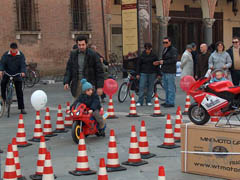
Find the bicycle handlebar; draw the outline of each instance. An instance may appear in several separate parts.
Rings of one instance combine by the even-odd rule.
[[[10,77],[15,77],[19,75],[21,76],[21,73],[17,73],[13,75],[8,74],[5,70],[4,73],[5,74]]]

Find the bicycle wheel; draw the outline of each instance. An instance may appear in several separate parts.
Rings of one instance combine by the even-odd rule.
[[[165,91],[162,84],[161,80],[159,80],[155,82],[154,87],[154,91],[153,98],[156,93],[158,94],[158,98],[162,101],[165,101]]]
[[[40,77],[41,79],[40,74],[40,72],[38,70],[34,70],[35,74],[36,81],[35,84],[39,83],[40,81]]]
[[[34,71],[28,70],[27,69],[25,80],[25,85],[30,88],[34,86],[36,81],[36,78],[34,73],[32,72]]]
[[[112,65],[108,67],[108,71],[112,77],[116,79],[117,75],[117,70],[115,66],[113,65]]]
[[[123,82],[120,87],[118,93],[118,101],[121,103],[123,103],[126,99],[128,95],[129,90],[128,83],[127,82]]]
[[[5,104],[1,96],[0,99],[0,118],[4,115],[5,109]]]
[[[10,85],[8,85],[6,97],[7,97],[6,100],[7,113],[7,117],[10,117],[10,110],[12,101],[13,93],[13,87],[10,87]]]

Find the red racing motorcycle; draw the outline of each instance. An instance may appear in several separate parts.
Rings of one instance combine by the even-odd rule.
[[[230,118],[234,115],[240,114],[240,86],[234,86],[231,81],[225,80],[227,81],[221,81],[217,82],[209,83],[210,78],[203,78],[198,80],[191,85],[187,93],[191,95],[195,101],[190,107],[188,113],[190,119],[193,123],[198,125],[202,125],[206,124],[209,120],[211,115],[212,116],[226,117],[227,122],[230,126],[229,122]]]

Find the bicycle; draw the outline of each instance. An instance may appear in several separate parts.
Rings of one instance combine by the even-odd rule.
[[[128,77],[126,79],[120,86],[118,93],[118,101],[121,103],[123,103],[126,99],[129,94],[130,99],[131,98],[131,94],[134,93],[137,95],[138,95],[139,91],[139,81],[136,77],[136,72],[132,70],[127,70],[129,71],[123,70],[126,71],[128,73]],[[154,83],[154,91],[152,97],[153,98],[156,93],[158,94],[158,98],[162,101],[165,101],[165,94],[162,83],[162,79],[160,78],[161,79],[156,79]]]
[[[5,105],[7,108],[7,114],[8,112],[7,116],[9,119],[10,115],[10,111],[11,105],[13,101],[13,97],[14,87],[15,89],[13,78],[17,76],[21,76],[21,73],[18,73],[14,75],[11,75],[4,71],[4,75],[5,73],[8,77],[9,75],[9,82],[7,84],[7,89],[6,100]]]
[[[24,82],[25,80],[25,85],[30,88],[32,87],[40,81],[40,72],[36,69],[37,67],[37,63],[28,63],[30,64],[26,65],[27,70],[26,71],[26,77],[23,79],[25,79]]]
[[[116,53],[112,53],[110,54],[109,55],[109,66],[108,70],[112,77],[116,78],[118,74],[119,73],[120,73],[122,69],[121,66],[122,65],[119,65],[118,57]]]

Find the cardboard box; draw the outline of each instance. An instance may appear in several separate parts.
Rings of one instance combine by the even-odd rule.
[[[209,124],[201,126],[190,123],[186,124],[181,124],[181,144],[182,150],[181,154],[182,162],[182,171],[189,173],[204,175],[229,179],[238,180],[240,179],[240,127],[229,128],[225,128],[215,127],[215,124]]]

